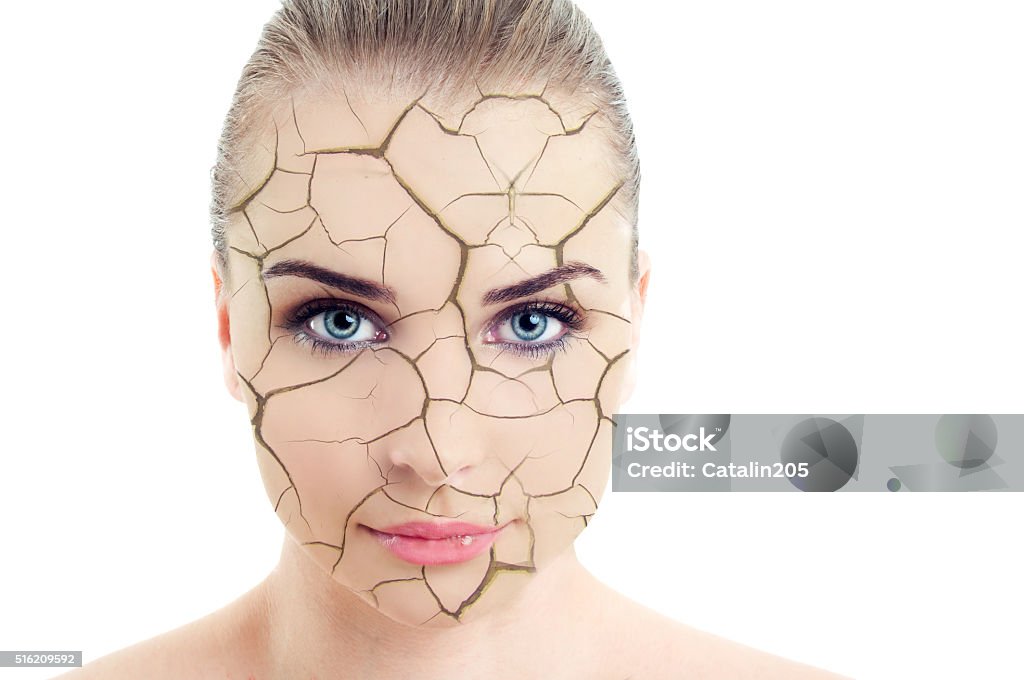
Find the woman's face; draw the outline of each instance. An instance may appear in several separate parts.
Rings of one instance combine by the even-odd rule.
[[[234,208],[228,231],[229,261],[222,312],[229,322],[228,383],[249,408],[259,462],[269,498],[289,533],[326,572],[388,617],[409,625],[451,626],[500,608],[575,540],[595,511],[610,472],[611,424],[631,369],[640,299],[630,281],[631,228],[619,212],[620,184],[602,118],[561,96],[486,96],[443,107],[428,96],[373,103],[342,93],[298,95],[275,115],[265,154],[246,159],[248,192]]]

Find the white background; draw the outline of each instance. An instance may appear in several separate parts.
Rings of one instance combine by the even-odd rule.
[[[1024,174],[1024,12],[1016,2],[805,1],[668,3],[583,0],[625,84],[639,138],[643,170],[641,241],[655,262],[632,412],[761,413],[1024,413],[1022,225]],[[81,649],[89,660],[212,612],[259,582],[276,563],[282,532],[260,482],[245,412],[222,388],[208,257],[208,172],[236,78],[276,4],[273,0],[143,2],[17,2],[5,11],[3,135],[3,448],[0,478],[0,649]],[[576,544],[582,561],[603,580],[633,598],[687,623],[763,649],[860,678],[1019,678],[1023,559],[1019,545],[1024,494],[621,494],[608,491],[598,514]],[[49,678],[53,670],[7,669],[0,678]]]

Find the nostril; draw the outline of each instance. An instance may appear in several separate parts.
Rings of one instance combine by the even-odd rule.
[[[469,473],[472,469],[472,466],[468,465],[462,467],[455,471],[449,474],[444,483],[457,486]]]

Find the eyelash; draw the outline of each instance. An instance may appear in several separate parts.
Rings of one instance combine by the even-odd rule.
[[[348,312],[379,327],[383,333],[387,333],[387,325],[375,314],[361,305],[334,299],[320,299],[304,303],[288,314],[286,320],[278,327],[290,333],[297,344],[310,346],[312,352],[327,356],[333,353],[359,351],[383,341],[364,341],[341,343],[329,342],[308,331],[306,325],[310,319],[326,311],[341,311]],[[497,342],[489,343],[518,355],[534,359],[560,351],[565,351],[570,341],[578,337],[577,333],[585,326],[585,320],[581,313],[572,307],[559,302],[539,300],[522,303],[503,311],[488,325],[488,329],[496,328],[517,315],[533,312],[539,312],[564,324],[566,331],[558,339],[546,342]]]
[[[379,327],[383,333],[387,333],[387,325],[375,314],[363,306],[337,299],[318,299],[303,304],[288,314],[284,323],[278,327],[290,333],[297,344],[309,346],[312,352],[328,356],[334,353],[358,351],[379,343],[379,341],[361,341],[341,343],[333,343],[309,332],[306,325],[310,319],[324,312],[333,311],[348,312]]]
[[[541,300],[522,303],[500,313],[488,328],[496,328],[517,315],[533,312],[539,312],[564,324],[567,330],[562,336],[555,340],[540,343],[528,342],[511,343],[501,342],[489,343],[501,347],[518,355],[534,359],[560,351],[565,351],[570,341],[578,337],[577,333],[584,327],[584,319],[580,312],[570,306],[557,302]]]

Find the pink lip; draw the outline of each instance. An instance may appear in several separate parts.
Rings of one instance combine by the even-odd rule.
[[[449,564],[467,561],[489,549],[506,525],[500,527],[479,525],[462,522],[433,523],[429,522],[409,522],[377,530],[366,527],[379,541],[382,545],[398,558],[414,564],[425,565]]]

